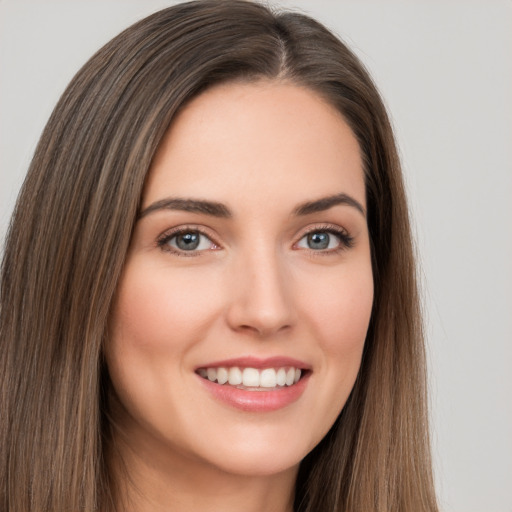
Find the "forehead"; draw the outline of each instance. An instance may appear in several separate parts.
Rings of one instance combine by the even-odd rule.
[[[287,83],[261,81],[254,83],[229,83],[214,87],[201,94],[186,105],[175,119],[160,145],[150,170],[143,199],[143,206],[168,195],[191,196],[211,196],[228,204],[237,200],[256,200],[258,194],[266,196],[261,198],[283,201],[287,198],[299,201],[308,198],[342,192],[353,194],[363,205],[365,200],[364,181],[359,145],[352,131],[338,111],[310,89]]]

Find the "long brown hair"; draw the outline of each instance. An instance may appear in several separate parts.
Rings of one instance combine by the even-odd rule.
[[[2,263],[0,326],[1,392],[0,509],[15,512],[114,510],[106,453],[109,446],[107,390],[109,378],[101,355],[109,312],[131,236],[147,171],[163,136],[179,109],[206,88],[221,82],[237,80],[278,79],[310,88],[339,109],[358,139],[364,163],[375,290],[374,307],[359,375],[349,400],[328,434],[301,464],[296,489],[295,510],[302,512],[437,511],[428,442],[424,351],[408,213],[394,139],[386,111],[371,78],[353,53],[321,24],[299,13],[275,12],[259,4],[237,0],[200,0],[161,10],[127,29],[96,53],[76,75],[58,103],[42,135],[15,208]]]

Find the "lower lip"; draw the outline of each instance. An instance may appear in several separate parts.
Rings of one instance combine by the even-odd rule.
[[[310,375],[310,371],[295,384],[278,389],[265,391],[250,391],[238,388],[225,384],[221,385],[198,376],[202,383],[213,396],[220,401],[232,407],[249,412],[269,412],[281,409],[293,403],[299,399],[303,393],[307,385]]]

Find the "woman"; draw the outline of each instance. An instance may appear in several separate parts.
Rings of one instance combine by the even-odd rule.
[[[227,510],[330,511],[436,510],[428,444],[423,347],[407,209],[392,132],[383,105],[371,80],[354,55],[320,24],[300,14],[277,13],[251,2],[206,0],[178,5],[154,14],[129,28],[101,49],[72,80],[47,124],[18,201],[6,245],[2,274],[1,338],[2,342],[2,509],[13,511],[66,510]]]

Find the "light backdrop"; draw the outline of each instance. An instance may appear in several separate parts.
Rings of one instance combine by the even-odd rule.
[[[390,110],[400,146],[421,262],[430,365],[431,411],[436,478],[442,509],[446,512],[512,512],[512,69],[512,1],[365,1],[292,1],[274,2],[312,14],[340,35],[354,49],[372,73]],[[149,13],[173,3],[160,0],[66,0],[54,1],[0,0],[0,239],[4,237],[14,202],[42,128],[61,92],[76,71],[93,52],[122,29]]]

